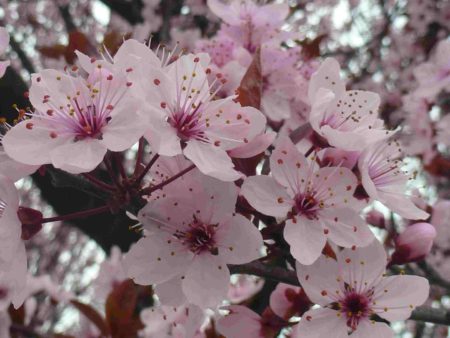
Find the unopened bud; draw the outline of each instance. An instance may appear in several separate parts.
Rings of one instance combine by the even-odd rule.
[[[410,226],[395,239],[396,249],[392,256],[390,264],[403,264],[422,260],[430,251],[432,247],[434,238],[436,237],[436,231],[433,225],[426,223],[417,223]]]

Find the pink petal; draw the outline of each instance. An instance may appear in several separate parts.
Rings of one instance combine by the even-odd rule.
[[[285,318],[293,313],[291,311],[293,304],[286,296],[286,292],[292,291],[294,293],[299,293],[302,288],[282,283],[279,283],[271,294],[270,297],[270,307],[276,315],[277,315],[281,318]]]
[[[128,277],[133,279],[137,283],[143,285],[157,284],[168,281],[183,272],[188,268],[193,254],[184,250],[177,241],[168,241],[172,237],[168,234],[154,234],[141,239],[135,244],[131,248],[124,258],[124,264]]]
[[[380,280],[386,269],[387,261],[387,256],[383,246],[378,240],[374,240],[369,246],[355,249],[345,249],[336,253],[341,272],[341,276],[345,282],[350,283],[356,282],[363,287],[365,282],[368,285],[373,285]]]
[[[228,154],[233,158],[249,158],[257,155],[265,151],[273,142],[276,136],[276,133],[269,131],[265,133],[257,136],[248,143],[228,151]]]
[[[344,319],[337,316],[337,311],[325,308],[321,308],[308,311],[302,317],[302,319],[295,329],[292,338],[322,338],[326,337],[341,338],[348,338],[347,327]]]
[[[322,63],[319,68],[311,77],[308,91],[308,95],[310,102],[314,102],[316,99],[316,93],[322,88],[330,90],[339,97],[345,93],[345,83],[340,77],[340,66],[338,62],[333,58],[326,58]]]
[[[366,320],[365,321],[361,321],[358,325],[357,329],[354,331],[350,337],[355,338],[394,338],[394,332],[391,327],[384,323]]]
[[[281,137],[276,143],[275,149],[270,158],[270,166],[273,177],[282,185],[288,188],[288,192],[293,196],[299,191],[299,187],[305,185],[308,179],[308,175],[311,171],[310,166],[306,159],[296,148],[290,139],[286,137]]]
[[[114,64],[122,68],[126,69],[138,61],[145,62],[147,67],[153,67],[161,65],[161,61],[153,51],[150,47],[145,44],[133,39],[128,39],[121,45],[119,49],[114,56]]]
[[[84,140],[75,142],[70,141],[52,150],[50,155],[52,160],[52,164],[56,167],[71,173],[76,174],[93,171],[102,161],[107,151],[105,146],[101,144],[101,141],[92,139],[86,139]]]
[[[221,224],[217,232],[217,240],[219,248],[219,256],[228,264],[242,264],[250,262],[260,257],[261,257],[261,249],[263,246],[263,240],[261,234],[255,225],[243,216],[237,213],[235,216],[230,218],[225,224]]]
[[[3,151],[0,145],[0,175],[3,175],[14,181],[18,180],[34,173],[39,167],[37,166],[26,165],[15,161],[12,159]]]
[[[235,170],[231,159],[225,151],[220,148],[195,140],[191,140],[187,145],[183,152],[187,158],[189,158],[197,167],[200,171],[206,175],[208,175],[223,181],[234,181],[241,178],[241,174]]]
[[[235,305],[225,308],[230,310],[230,314],[222,318],[220,318],[217,324],[217,330],[223,335],[228,338],[240,338],[245,337],[260,338],[264,338],[261,332],[262,325],[260,316],[244,306]]]
[[[423,220],[427,219],[430,215],[426,212],[419,208],[411,201],[410,197],[402,193],[400,194],[378,191],[379,201],[387,206],[392,211],[397,213],[401,216],[407,219],[416,219]]]
[[[291,198],[283,187],[275,181],[272,177],[262,175],[260,176],[253,176],[247,178],[241,188],[240,194],[246,198],[250,205],[263,214],[278,217],[285,217],[292,208],[293,203]]]
[[[365,222],[354,210],[347,208],[330,208],[319,211],[320,217],[327,231],[327,236],[336,244],[348,248],[355,246],[367,246],[375,239],[373,234]]]
[[[172,306],[180,306],[186,303],[186,298],[182,290],[182,281],[181,276],[175,276],[175,277],[165,282],[159,284],[154,287],[159,300],[163,305]]]
[[[209,254],[202,254],[196,256],[186,273],[182,283],[182,289],[189,302],[203,308],[209,307],[213,308],[217,306],[226,298],[230,279],[230,273],[228,268],[225,263],[219,258]]]
[[[305,217],[298,217],[295,224],[292,220],[287,220],[284,231],[284,238],[290,245],[290,251],[291,253],[297,261],[304,265],[309,265],[315,262],[319,257],[326,243],[326,237],[323,230],[318,221],[309,219]]]
[[[155,153],[165,156],[173,156],[178,155],[182,153],[179,137],[177,135],[176,130],[169,125],[163,118],[156,117],[149,119],[148,127],[146,134],[145,132],[145,137],[151,146]],[[155,109],[148,109],[144,113],[152,114]]]
[[[146,120],[141,116],[130,110],[132,106],[128,106],[121,111],[116,113],[109,122],[102,130],[102,142],[110,151],[123,151],[129,148],[136,143],[143,134],[147,126],[145,125]]]
[[[4,27],[0,27],[0,54],[3,54],[7,48],[9,44],[10,38],[8,31]]]
[[[423,304],[428,299],[430,288],[428,280],[422,277],[416,276],[401,275],[399,276],[392,276],[384,278],[376,287],[376,295],[374,300],[376,304],[374,308],[379,316],[389,321],[393,321],[406,320],[411,314],[415,307]]]
[[[312,265],[302,265],[298,263],[296,265],[296,269],[300,284],[301,284],[306,294],[311,301],[322,306],[325,306],[335,301],[336,297],[336,291],[341,290],[337,277],[339,277],[340,273],[337,262],[332,258],[321,255]]]
[[[0,61],[0,78],[4,76],[5,73],[7,68],[10,64],[10,63],[9,59],[8,61]]]
[[[51,152],[56,148],[62,145],[69,140],[65,137],[59,137],[53,138],[49,136],[49,131],[42,129],[46,127],[37,119],[32,119],[21,122],[8,131],[2,141],[5,151],[9,157],[19,162],[30,165],[39,165],[51,163]],[[31,125],[28,123],[32,123],[32,130],[26,127]]]

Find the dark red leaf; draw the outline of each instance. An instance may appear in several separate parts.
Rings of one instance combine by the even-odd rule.
[[[74,306],[86,317],[98,328],[103,336],[107,336],[110,335],[110,331],[108,326],[102,315],[98,313],[95,309],[88,305],[77,301],[72,299],[71,304]]]
[[[244,76],[237,91],[239,103],[243,106],[250,106],[260,110],[262,93],[263,79],[262,73],[261,62],[260,49],[258,49],[255,54],[254,58],[252,62]]]

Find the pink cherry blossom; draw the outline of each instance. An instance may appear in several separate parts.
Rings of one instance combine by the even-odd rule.
[[[298,287],[282,283],[279,283],[276,288],[272,293],[270,297],[270,307],[276,315],[287,320],[295,315],[301,315],[309,309],[312,305],[308,298],[302,289]]]
[[[141,117],[136,112],[139,105],[138,101],[130,95],[129,89],[132,83],[127,80],[125,73],[108,69],[98,62],[87,80],[79,76],[73,76],[53,70],[45,70],[38,74],[33,75],[30,91],[30,100],[36,111],[28,113],[29,118],[17,124],[3,137],[3,145],[7,154],[16,161],[30,165],[40,165],[50,163],[73,174],[92,171],[102,160],[107,151],[122,151],[133,145],[144,132],[144,128]]]
[[[426,255],[428,255],[433,245],[433,241],[436,236],[436,230],[433,225],[426,223],[416,223],[409,226],[395,239],[395,250],[392,256],[391,264],[403,264],[410,262],[418,261],[424,259]]]
[[[170,281],[174,278],[179,280],[172,283],[174,290],[179,289],[180,281],[182,290],[188,302],[203,308],[217,306],[227,295],[230,275],[227,264],[240,264],[249,262],[259,257],[262,244],[262,237],[257,228],[246,218],[234,212],[238,189],[233,184],[218,181],[202,176],[202,185],[192,184],[187,193],[182,188],[177,195],[151,201],[139,213],[138,217],[146,232],[146,237],[135,244],[125,258],[128,276],[143,285],[158,284]]]
[[[242,187],[241,193],[255,209],[267,215],[283,218],[287,217],[284,232],[284,237],[291,247],[291,254],[303,264],[312,264],[319,256],[328,239],[343,247],[361,246],[367,245],[372,241],[373,235],[368,227],[353,208],[355,204],[352,196],[358,183],[355,176],[349,169],[342,167],[327,167],[318,169],[299,152],[288,138],[281,138],[277,143],[270,159],[270,165],[273,176],[255,176],[247,178]]]
[[[142,110],[149,120],[148,130],[145,136],[156,152],[161,155],[172,156],[183,153],[189,159],[205,174],[226,181],[234,181],[242,176],[236,171],[227,151],[244,145],[264,131],[266,121],[263,115],[257,110],[251,107],[242,107],[230,97],[213,101],[216,83],[209,84],[207,74],[208,57],[203,54],[196,55],[190,54],[181,57],[170,65],[162,69],[151,67],[144,63],[138,64],[137,71],[130,74],[131,78],[137,83],[136,91],[147,100]]]
[[[304,314],[299,324],[294,337],[311,338],[320,338],[326,336],[345,338],[352,332],[351,337],[363,338],[378,337],[394,337],[394,331],[385,323],[373,321],[372,316],[377,315],[388,321],[404,320],[408,318],[415,307],[424,303],[429,293],[429,282],[423,277],[403,275],[386,277],[384,274],[387,261],[387,257],[383,247],[377,240],[370,245],[364,248],[346,249],[337,253],[337,261],[331,258],[323,256],[319,258],[315,264],[308,266],[297,265],[297,272],[300,282],[309,298],[322,307],[308,311]]]
[[[19,200],[18,193],[12,181],[3,176],[0,176],[0,240],[2,244],[0,247],[0,310],[6,309],[12,301],[16,308],[20,306],[24,300],[24,290],[26,281],[27,267],[27,260],[24,243],[21,238],[22,228],[17,213],[19,206]]]
[[[365,190],[370,197],[381,202],[393,211],[405,218],[410,219],[426,219],[429,214],[415,206],[410,197],[405,194],[406,184],[410,178],[402,169],[403,163],[400,157],[402,153],[399,141],[394,140],[381,141],[371,146],[364,151],[359,158],[358,165],[361,176],[362,184]]]
[[[432,99],[443,90],[450,91],[450,62],[449,58],[450,50],[450,40],[442,40],[438,45],[431,60],[420,65],[414,70],[414,74],[419,83],[419,87],[415,92],[416,95],[427,98]]]
[[[251,52],[253,52],[264,42],[276,38],[280,33],[280,29],[289,13],[289,6],[285,3],[274,3],[258,6],[256,2],[252,0],[234,0],[228,5],[218,0],[208,0],[208,6],[212,12],[221,18],[225,24],[222,28],[223,32]]]
[[[0,55],[2,55],[6,50],[9,44],[10,37],[7,31],[4,27],[0,27]],[[10,61],[0,61],[0,78],[3,77],[7,68],[10,64]]]
[[[372,92],[355,90],[346,91],[345,83],[340,77],[340,68],[339,64],[335,59],[327,58],[312,76],[309,86],[308,95],[312,107],[309,120],[313,129],[331,145],[344,150],[354,151],[361,150],[371,144],[388,137],[391,133],[385,129],[383,120],[378,118],[378,110],[380,102],[380,96]]]

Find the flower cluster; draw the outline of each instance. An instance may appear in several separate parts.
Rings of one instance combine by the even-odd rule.
[[[62,70],[46,69],[31,74],[26,107],[14,106],[17,118],[0,120],[0,337],[9,337],[19,311],[34,313],[32,296],[43,291],[55,301],[73,306],[85,316],[75,331],[76,337],[155,337],[204,338],[222,335],[228,338],[255,337],[338,338],[395,337],[390,322],[407,320],[411,316],[427,321],[416,308],[425,304],[431,291],[434,300],[443,295],[442,290],[430,288],[429,280],[448,290],[450,284],[425,259],[448,276],[448,200],[438,191],[419,189],[420,182],[446,186],[449,141],[450,41],[440,40],[424,59],[411,61],[414,69],[408,74],[412,83],[397,79],[403,87],[388,98],[377,85],[353,80],[337,50],[334,57],[321,58],[319,44],[328,34],[310,40],[293,28],[299,8],[277,1],[260,4],[254,0],[209,1],[187,1],[180,11],[207,18],[214,24],[192,32],[171,30],[182,39],[173,49],[157,43],[167,35],[171,16],[154,0],[142,2],[143,13],[136,23],[162,12],[164,18],[140,24],[134,33],[161,28],[161,34],[143,43],[139,38],[122,39],[95,58],[88,41],[69,41],[64,57],[71,64]],[[110,253],[92,283],[91,305],[80,302],[77,292],[63,291],[46,275],[32,275],[34,260],[27,256],[28,247],[48,222],[74,222]],[[20,197],[17,187],[26,185],[31,174],[38,185],[52,184],[55,189],[78,189],[83,210],[72,208],[71,196],[54,208],[71,212],[47,218],[28,200]],[[409,116],[395,119],[386,112],[401,101]],[[10,35],[0,27],[0,54],[7,50]],[[433,23],[424,16],[417,30],[425,30]],[[408,4],[405,9],[412,18],[418,9]],[[1,61],[0,78],[10,63]],[[439,313],[430,320],[442,324],[448,317],[439,319]],[[437,177],[434,181],[422,174],[424,169]],[[99,229],[92,229],[91,219],[99,223]],[[116,235],[117,244],[108,240]],[[60,6],[62,13],[70,7]]]

